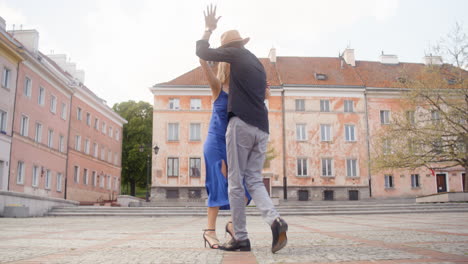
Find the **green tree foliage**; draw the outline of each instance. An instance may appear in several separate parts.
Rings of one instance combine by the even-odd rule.
[[[136,186],[145,187],[146,183],[146,176],[147,156],[151,154],[153,109],[151,104],[142,101],[138,102],[132,101],[118,103],[113,106],[113,110],[126,119],[128,123],[124,125],[123,130],[122,163],[122,184],[130,185],[130,194],[134,196],[135,194]],[[140,153],[139,149],[141,145],[145,145],[145,151]]]

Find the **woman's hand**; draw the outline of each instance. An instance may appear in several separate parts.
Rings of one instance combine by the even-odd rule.
[[[216,5],[213,10],[213,6],[211,3],[209,7],[208,5],[207,8],[206,13],[204,10],[205,22],[205,30],[207,30],[214,31],[217,27],[218,20],[222,17],[220,15],[217,19],[216,16]]]

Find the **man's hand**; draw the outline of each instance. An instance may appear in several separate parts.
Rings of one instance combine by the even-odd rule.
[[[216,16],[216,5],[213,10],[213,6],[211,3],[209,7],[208,5],[207,8],[206,13],[204,10],[205,22],[205,30],[214,31],[217,27],[218,20],[222,17],[220,15],[217,19]]]

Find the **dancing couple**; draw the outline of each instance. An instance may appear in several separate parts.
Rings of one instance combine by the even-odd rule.
[[[228,251],[250,251],[251,247],[246,227],[245,207],[252,198],[257,208],[261,211],[264,221],[270,225],[273,238],[271,251],[274,253],[286,246],[288,225],[280,216],[276,210],[267,192],[262,179],[262,172],[269,134],[268,111],[264,103],[267,90],[266,74],[263,66],[256,56],[244,47],[250,38],[242,38],[237,30],[230,30],[221,35],[221,46],[216,49],[210,48],[209,41],[211,35],[216,28],[220,17],[216,17],[216,7],[208,6],[205,14],[205,30],[201,40],[196,42],[196,52],[211,87],[213,98],[213,111],[204,148],[204,155],[206,167],[206,187],[208,195],[207,226],[203,235],[204,241],[212,248],[217,248]],[[227,222],[225,229],[231,235],[231,240],[220,246],[215,230],[217,217],[219,209],[230,209],[233,222]],[[219,62],[217,76],[213,73],[206,61]]]

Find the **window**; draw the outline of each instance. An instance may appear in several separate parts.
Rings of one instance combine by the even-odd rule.
[[[332,190],[324,190],[323,195],[324,200],[333,201],[334,199],[334,191]]]
[[[2,82],[2,86],[3,88],[7,88],[8,90],[11,77],[11,70],[5,67],[3,71]]]
[[[296,140],[301,141],[303,141],[307,139],[306,134],[306,124],[296,124]]]
[[[383,154],[386,155],[390,154],[392,153],[391,146],[391,140],[389,139],[384,139],[383,142]]]
[[[53,148],[53,139],[54,131],[51,129],[49,129],[48,132],[48,146],[49,148]]]
[[[50,105],[50,111],[55,114],[56,112],[57,104],[57,100],[56,96],[52,95],[51,94]]]
[[[354,103],[352,100],[344,100],[344,112],[354,112],[354,111],[353,107]]]
[[[191,99],[190,102],[190,109],[193,110],[200,110],[201,108],[201,99]]]
[[[201,124],[199,123],[191,123],[190,126],[190,141],[200,141],[201,139]]]
[[[108,157],[107,155],[108,159],[107,161],[110,163],[112,162],[112,152],[110,149],[108,152]]]
[[[106,150],[105,152],[105,148],[106,147],[102,146],[101,153],[101,160],[105,160]]]
[[[419,182],[419,174],[412,174],[411,177],[411,186],[412,188],[416,188],[420,187]]]
[[[298,158],[297,161],[297,176],[306,176],[308,175],[307,158]]]
[[[57,186],[56,188],[57,192],[61,192],[62,190],[62,175],[61,173],[57,173]]]
[[[190,177],[200,177],[201,165],[201,159],[199,158],[190,158],[190,173],[189,171]]]
[[[166,189],[166,198],[169,199],[178,199],[179,197],[179,190],[175,189],[175,190],[168,189],[167,191]]]
[[[46,170],[45,185],[45,189],[51,189],[52,174],[50,170]]]
[[[167,161],[167,176],[170,177],[175,177],[179,176],[179,159],[177,158],[168,158]]]
[[[97,182],[96,171],[93,171],[92,174],[92,179],[93,187],[96,187],[97,186]]]
[[[332,167],[332,165],[333,159],[329,158],[322,158],[322,176],[329,176],[327,177],[333,176]]]
[[[74,181],[75,183],[79,183],[79,168],[78,166],[74,166]]]
[[[84,146],[84,148],[85,154],[89,154],[90,148],[89,139],[85,139]]]
[[[80,151],[81,151],[81,136],[77,135],[75,137],[75,150]]]
[[[170,98],[169,101],[169,109],[172,110],[176,110],[180,109],[179,99],[177,98]]]
[[[431,118],[433,122],[433,124],[437,124],[440,123],[440,112],[436,110],[432,110],[434,111],[431,111]]]
[[[355,159],[347,159],[346,161],[347,177],[356,177],[358,176],[357,171],[357,160]]]
[[[386,175],[384,176],[385,180],[385,186],[383,187],[388,188],[393,188],[394,186],[393,180],[393,176],[391,175]]]
[[[113,135],[113,128],[111,127],[109,127],[109,137],[111,137],[112,139]]]
[[[305,111],[305,100],[303,99],[296,99],[295,102],[295,111]]]
[[[30,78],[26,77],[25,76],[24,89],[24,95],[28,97],[31,97],[32,86],[32,82]]]
[[[39,143],[42,141],[42,124],[38,123],[36,123],[35,130],[35,141]]]
[[[29,119],[27,116],[22,115],[21,119],[20,132],[21,136],[26,136],[24,137],[28,136]]]
[[[95,118],[94,122],[95,120],[94,125],[94,129],[98,129],[99,125],[99,120],[100,119],[96,118]]]
[[[381,124],[390,124],[390,111],[388,110],[380,110],[380,116]]]
[[[64,103],[62,103],[61,112],[61,118],[64,120],[66,120],[67,110],[67,105]]]
[[[115,153],[114,156],[114,163],[115,165],[119,165],[118,162],[118,153]]]
[[[320,100],[320,111],[323,112],[330,112],[330,101],[328,100]]]
[[[321,133],[321,141],[331,141],[331,125],[323,124],[320,125]]]
[[[87,112],[86,115],[86,123],[89,127],[91,124],[91,114]]]
[[[85,168],[83,171],[83,183],[86,185],[88,185],[88,169]]]
[[[39,87],[39,91],[38,102],[39,105],[44,105],[45,103],[45,88],[41,87]]]
[[[438,154],[441,154],[442,153],[444,148],[443,147],[443,143],[441,139],[437,139],[439,140],[436,140],[432,143],[433,149],[431,150]]]
[[[81,122],[82,118],[82,110],[79,106],[77,109],[77,120],[80,120]]]
[[[40,170],[39,166],[33,166],[32,182],[32,186],[35,187],[39,186],[38,185]]]
[[[102,126],[101,129],[102,133],[106,134],[106,123],[104,122],[102,122]]]
[[[93,153],[95,158],[98,158],[98,144],[96,143],[93,144],[94,148],[94,153]]]
[[[117,177],[114,177],[114,190],[118,190],[118,184]]]
[[[115,134],[116,140],[120,140],[120,131],[118,130],[117,129]]]
[[[415,123],[415,112],[413,111],[406,111],[406,117],[408,122],[412,125],[416,124]]]
[[[201,190],[189,190],[188,195],[190,199],[200,199],[201,197]]]
[[[353,125],[345,125],[345,137],[346,141],[350,142],[352,141],[356,141],[355,134],[355,126]]]
[[[179,139],[178,131],[179,129],[179,124],[177,123],[169,123],[168,126],[168,141],[178,141]]]
[[[111,184],[111,177],[109,174],[107,177],[107,189],[109,189],[110,190],[112,185]]]
[[[61,152],[65,152],[64,147],[65,146],[64,143],[64,137],[65,136],[61,135],[59,137],[59,151]]]
[[[105,175],[100,175],[100,179],[99,184],[100,182],[100,188],[104,188],[105,182]]]
[[[6,132],[7,128],[7,112],[6,112],[2,110],[0,110],[0,132]]]
[[[24,162],[20,161],[18,161],[17,172],[17,184],[23,184],[24,182],[25,167]]]

